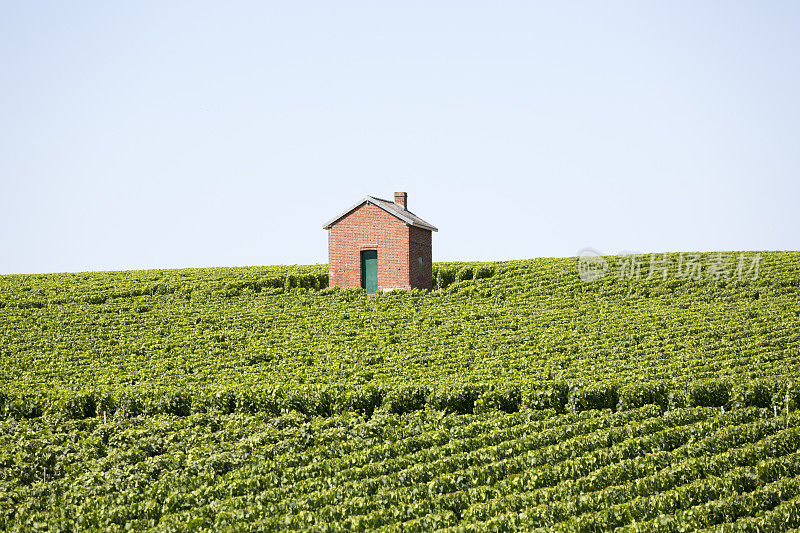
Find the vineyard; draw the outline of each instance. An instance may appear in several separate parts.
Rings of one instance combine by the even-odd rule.
[[[365,530],[440,531],[785,531],[800,525],[800,252],[760,252],[758,268],[737,272],[734,252],[728,270],[719,269],[720,254],[701,254],[692,272],[680,272],[683,254],[660,255],[657,273],[624,257],[605,257],[610,269],[597,280],[582,282],[576,258],[434,264],[435,290],[381,293],[368,298],[363,290],[328,288],[325,265],[0,276],[0,529],[15,531],[133,530],[186,531]]]

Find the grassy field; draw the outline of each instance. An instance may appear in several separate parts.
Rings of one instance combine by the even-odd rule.
[[[0,276],[0,527],[10,530],[280,530],[530,530],[593,531],[617,528],[630,531],[777,530],[800,527],[800,419],[795,409],[800,400],[800,252],[733,252],[698,256],[699,270],[686,270],[688,254],[640,258],[607,257],[609,272],[596,281],[581,282],[576,258],[435,264],[436,291],[389,292],[369,298],[360,290],[328,288],[325,265]]]

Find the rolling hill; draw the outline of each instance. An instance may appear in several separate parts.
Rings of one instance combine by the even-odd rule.
[[[361,290],[328,288],[325,265],[0,276],[0,527],[14,531],[40,530],[338,530],[469,531],[525,530],[588,531],[779,530],[800,527],[800,385],[800,252],[732,252],[605,257],[606,275],[587,283],[580,279],[577,258],[434,264],[435,291],[388,292],[369,297]]]

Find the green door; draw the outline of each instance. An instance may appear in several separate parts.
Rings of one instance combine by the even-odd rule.
[[[376,292],[378,283],[377,278],[377,250],[363,250],[361,253],[361,286],[366,289],[367,294],[373,294]]]

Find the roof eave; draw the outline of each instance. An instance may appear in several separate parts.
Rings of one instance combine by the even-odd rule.
[[[423,229],[431,231],[438,232],[438,229],[434,226],[417,222],[410,222],[409,225]]]
[[[355,204],[338,215],[332,219],[325,225],[324,224],[323,229],[329,229],[331,226],[351,212],[361,206],[365,202],[369,201],[369,197],[366,197]]]

